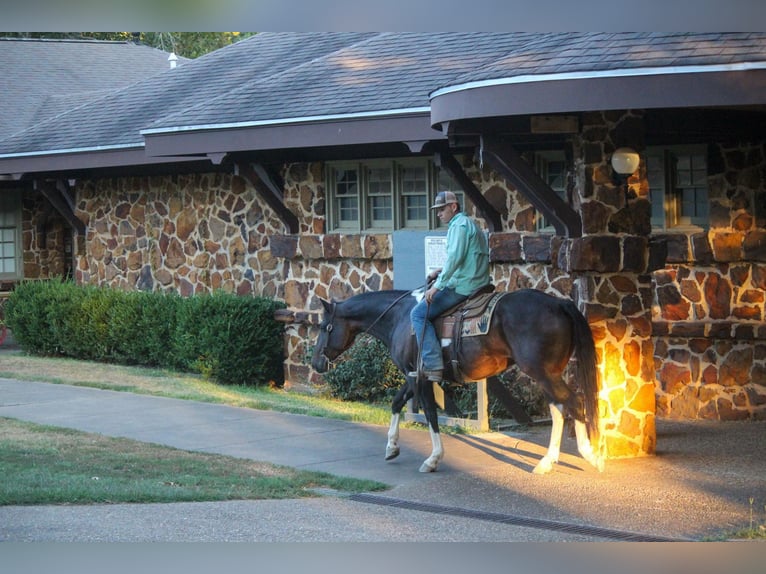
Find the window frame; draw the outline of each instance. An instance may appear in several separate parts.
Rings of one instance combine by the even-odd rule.
[[[534,170],[540,177],[563,201],[567,202],[567,176],[569,169],[567,162],[565,150],[540,150],[533,153]],[[549,165],[553,162],[561,162],[564,168],[562,172],[562,177],[563,181],[561,188],[553,187],[549,179]],[[553,224],[549,222],[539,210],[535,210],[535,230],[539,233],[555,233],[555,228]]]
[[[651,223],[653,231],[666,231],[704,230],[710,227],[709,166],[707,146],[703,144],[689,145],[648,146],[644,152],[644,160],[646,167],[646,176],[652,208]],[[684,190],[704,190],[704,198],[694,201],[695,210],[703,206],[703,215],[692,216],[683,214]],[[677,182],[678,169],[672,159],[678,156],[689,157],[691,162],[689,171],[692,175],[688,185],[682,185]],[[701,156],[704,162],[703,182],[696,181],[693,175],[695,171],[693,158]],[[658,171],[652,168],[652,159],[660,160],[661,176],[660,181],[652,175]],[[661,203],[662,209],[662,221],[659,222],[658,207]]]
[[[18,280],[23,278],[22,237],[22,203],[20,190],[3,190],[0,194],[0,280]],[[5,271],[5,259],[14,259],[14,268],[12,272]],[[5,256],[6,245],[10,245],[14,252],[12,256]]]
[[[364,206],[359,211],[361,217],[360,226],[372,232],[379,232],[390,228],[396,225],[397,217],[394,191],[396,184],[395,166],[391,160],[372,160],[360,163],[361,182],[360,191],[360,205]],[[389,190],[387,195],[377,192],[373,194],[370,189],[371,175],[372,170],[384,169],[388,167],[388,182]],[[388,220],[380,220],[374,218],[372,201],[370,201],[371,197],[388,197],[390,201],[389,206],[390,216]]]
[[[431,230],[439,228],[440,222],[430,207],[439,188],[440,172],[430,157],[406,157],[402,158],[380,158],[362,159],[355,161],[326,161],[326,191],[327,208],[326,233],[389,233],[399,230]],[[371,177],[371,170],[387,166],[390,170],[391,178],[391,219],[386,222],[375,221],[372,212],[371,197],[383,197],[370,191]],[[337,192],[337,176],[339,171],[357,171],[357,187],[355,196],[357,204],[357,218],[354,222],[341,220],[339,209],[340,196]],[[408,220],[406,212],[405,197],[420,196],[425,198],[425,218]],[[405,191],[405,176],[407,169],[424,169],[424,191]],[[459,189],[459,197],[464,200],[462,189],[452,180],[451,187]]]

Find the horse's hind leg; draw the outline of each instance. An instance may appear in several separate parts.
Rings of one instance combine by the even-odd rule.
[[[424,412],[429,426],[429,431],[432,444],[432,450],[431,454],[422,464],[419,471],[423,473],[434,472],[437,468],[438,464],[444,456],[444,452],[438,426],[438,419],[432,383],[428,381],[421,381],[419,388],[419,393]]]
[[[583,458],[600,472],[604,470],[604,461],[600,451],[594,450],[585,420],[585,408],[583,402],[582,397],[572,394],[565,407],[569,413],[571,413],[574,419],[574,427],[578,451]]]
[[[429,431],[432,443],[432,454],[424,461],[419,469],[420,473],[427,473],[436,471],[438,464],[444,456],[444,452],[442,443],[439,432],[432,429],[429,424]]]
[[[536,474],[545,474],[551,471],[554,464],[558,462],[560,453],[560,448],[563,432],[564,422],[563,407],[554,403],[549,403],[549,408],[552,419],[552,426],[550,440],[548,449],[545,455],[532,471]]]
[[[583,458],[592,465],[601,473],[604,469],[604,460],[600,453],[595,452],[590,441],[585,423],[579,420],[575,419],[575,431],[578,450]]]

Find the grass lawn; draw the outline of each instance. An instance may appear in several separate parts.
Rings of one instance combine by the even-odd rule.
[[[330,489],[345,492],[365,492],[385,489],[386,485],[379,482],[334,476],[326,473],[297,470],[292,468],[232,457],[186,451],[153,444],[36,424],[0,417],[0,505],[77,504],[102,503],[143,503],[248,499],[278,499],[316,496],[315,488]]]
[[[230,457],[191,452],[150,444],[0,418],[0,505],[30,504],[206,501],[236,499],[288,498],[316,496],[315,488],[352,492],[381,490],[387,486],[376,482],[340,477]],[[389,406],[353,403],[277,389],[218,385],[196,375],[151,368],[125,366],[60,358],[29,356],[19,351],[4,350],[0,356],[0,377],[98,388],[268,410],[273,410],[353,421],[387,425],[390,418]]]
[[[390,405],[372,405],[342,401],[335,399],[265,387],[229,386],[218,385],[198,375],[159,369],[118,365],[62,358],[42,357],[26,355],[19,351],[3,351],[0,357],[0,377],[90,387],[214,403],[265,410],[270,410],[375,424],[388,425],[390,420]]]

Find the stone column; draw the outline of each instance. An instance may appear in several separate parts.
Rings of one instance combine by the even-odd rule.
[[[643,146],[643,121],[641,115],[629,111],[586,114],[580,140],[575,145],[576,170],[574,195],[583,215],[583,237],[563,241],[557,263],[571,273],[574,280],[574,298],[590,323],[595,339],[600,366],[601,386],[599,405],[602,448],[608,458],[632,457],[653,454],[656,446],[655,414],[655,382],[651,320],[652,290],[649,270],[653,259],[649,239],[651,229],[648,187],[642,173],[643,166],[625,184],[614,180],[609,163],[613,150],[625,144],[640,151]]]

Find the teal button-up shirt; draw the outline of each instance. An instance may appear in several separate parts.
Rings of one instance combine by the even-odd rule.
[[[440,290],[446,287],[454,289],[458,294],[467,296],[490,282],[489,271],[489,252],[486,236],[473,220],[460,210],[449,222],[447,233],[447,257],[446,262],[434,284]]]

